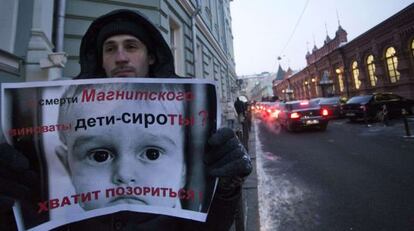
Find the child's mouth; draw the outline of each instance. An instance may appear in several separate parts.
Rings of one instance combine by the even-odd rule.
[[[120,196],[115,198],[110,201],[111,204],[138,204],[147,205],[147,202],[139,198],[131,196]]]

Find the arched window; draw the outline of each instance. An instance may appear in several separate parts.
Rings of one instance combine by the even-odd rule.
[[[307,88],[305,82],[303,82],[303,86],[302,91],[303,91],[302,98],[306,98],[307,96]]]
[[[315,90],[315,92],[316,96],[315,94],[316,97],[319,96],[319,87],[317,83],[318,83],[318,78],[316,75],[314,78]]]
[[[343,68],[341,67],[339,68],[337,68],[336,71],[338,79],[339,87],[340,92],[343,92],[344,90],[343,74]]]
[[[355,88],[358,89],[360,88],[361,82],[359,79],[359,73],[358,64],[355,60],[352,64],[352,73],[354,78]]]
[[[401,74],[397,71],[398,63],[398,59],[395,54],[396,52],[394,48],[395,47],[389,47],[386,51],[385,57],[386,59],[387,66],[389,78],[391,83],[395,83],[395,82],[399,81],[400,75]]]
[[[373,55],[369,55],[366,60],[368,72],[370,83],[372,87],[376,86],[377,78],[377,76],[375,74],[375,68],[374,59]]]
[[[414,58],[414,38],[411,43],[411,51]]]

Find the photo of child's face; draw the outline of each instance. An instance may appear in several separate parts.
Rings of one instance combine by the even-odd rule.
[[[99,102],[79,103],[71,106],[64,116],[75,125],[77,119],[83,119],[115,116],[115,124],[108,125],[104,122],[102,127],[97,121],[95,127],[82,128],[75,131],[65,132],[66,152],[57,153],[68,171],[77,194],[101,190],[98,200],[93,199],[80,205],[87,210],[125,203],[130,204],[155,205],[169,207],[176,207],[179,203],[179,199],[170,197],[168,191],[164,197],[161,192],[159,196],[127,194],[113,197],[106,197],[105,190],[120,187],[142,187],[149,187],[170,188],[176,192],[184,186],[186,169],[184,164],[183,129],[178,123],[162,125],[155,123],[145,128],[143,124],[125,123],[118,119],[126,112],[132,115],[132,113],[177,114],[182,108],[182,104],[175,102],[139,102],[131,100],[118,103],[114,106]]]

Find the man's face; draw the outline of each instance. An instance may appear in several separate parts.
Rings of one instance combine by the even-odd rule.
[[[176,192],[184,185],[186,169],[184,163],[183,130],[177,123],[171,126],[153,124],[146,128],[142,124],[121,122],[116,119],[114,124],[99,126],[98,123],[93,127],[65,133],[67,148],[66,154],[59,154],[70,175],[77,194],[86,193],[101,190],[98,201],[94,199],[80,204],[85,210],[89,210],[119,204],[130,204],[153,205],[169,207],[174,207],[179,203],[178,199],[167,196],[161,196],[142,195],[128,194],[106,197],[106,189],[145,187],[170,188]],[[125,117],[126,122],[133,117],[132,112],[138,114],[140,110],[134,111],[134,108],[150,108],[148,112],[154,114],[170,112],[177,113],[177,102],[141,102],[148,105],[141,105],[134,101],[126,101],[108,108],[108,105],[97,102],[73,105],[66,115],[74,121],[78,118],[97,118],[104,115],[110,117],[121,118],[124,112],[130,113],[132,117]]]
[[[131,35],[116,35],[110,37],[104,41],[103,46],[103,55],[102,59],[103,61],[102,65],[105,72],[108,77],[144,77],[148,76],[149,66],[154,63],[154,58],[150,55],[148,53],[147,47],[138,39]]]

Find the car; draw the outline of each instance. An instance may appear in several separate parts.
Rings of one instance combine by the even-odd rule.
[[[320,98],[319,103],[319,105],[323,108],[324,108],[328,109],[329,113],[329,118],[332,119],[336,118],[340,118],[344,116],[343,111],[343,104],[344,106],[347,100],[346,99],[346,98],[338,96],[336,96],[332,97]]]
[[[298,100],[279,104],[280,112],[278,118],[280,125],[289,131],[297,131],[310,128],[316,128],[323,131],[327,129],[329,119],[328,118],[329,113],[327,109],[321,108],[319,104],[313,101],[305,100]]]
[[[308,101],[312,103],[317,103],[318,104],[319,103],[322,98],[323,100],[323,97],[316,97],[318,98],[313,98]]]
[[[274,120],[277,116],[278,112],[278,108],[279,102],[277,101],[275,102],[261,102],[259,108],[259,115],[258,115],[260,119],[265,121]]]
[[[373,93],[375,94],[355,96],[349,99],[343,108],[345,116],[352,122],[359,120],[364,120],[377,121],[381,116],[383,109],[383,105],[385,105],[389,118],[393,118],[401,116],[403,108],[408,114],[413,114],[414,100],[404,98],[396,94],[392,93]]]
[[[278,115],[280,111],[279,107],[280,103],[281,102],[278,101],[274,102],[266,102],[268,103],[264,104],[264,108],[262,112],[262,119],[266,121],[267,122],[274,122],[278,117]]]

